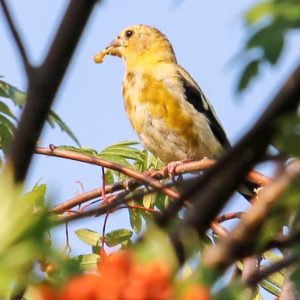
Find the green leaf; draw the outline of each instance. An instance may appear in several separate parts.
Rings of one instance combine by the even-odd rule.
[[[92,246],[92,253],[99,255],[100,255],[101,249],[102,249],[101,246]]]
[[[0,123],[0,145],[5,154],[7,154],[9,150],[13,137],[13,133],[11,128],[4,123],[1,123],[1,120]]]
[[[82,274],[82,268],[79,261],[78,257],[67,259],[66,258],[60,251],[55,251],[51,250],[49,257],[49,260],[55,264],[53,265],[59,266],[59,268],[53,273],[49,276],[49,280],[50,279],[52,284],[56,287],[61,287],[65,284],[70,281],[70,279],[79,274]]]
[[[89,271],[96,270],[100,259],[100,256],[96,254],[85,254],[75,257],[74,259],[79,262],[80,266],[86,271]]]
[[[246,89],[251,81],[255,76],[257,76],[259,69],[260,61],[259,59],[255,59],[253,60],[247,64],[243,71],[238,84],[238,91],[240,92]]]
[[[143,239],[142,242],[137,244],[135,248],[135,252],[137,260],[141,262],[155,261],[155,259],[164,260],[166,265],[170,266],[170,270],[177,270],[178,264],[177,258],[175,253],[174,248],[170,242],[170,240],[165,232],[157,227],[153,224],[149,224],[146,229],[146,231],[143,235]]]
[[[105,241],[107,246],[112,247],[122,243],[131,238],[132,234],[133,234],[132,231],[131,231],[127,229],[119,229],[110,232],[105,235]]]
[[[300,289],[300,268],[298,268],[300,267],[296,268],[296,270],[294,270],[290,277],[293,282],[295,285],[296,290],[299,291]]]
[[[247,299],[244,294],[245,291],[243,290],[241,285],[236,283],[233,283],[229,285],[222,289],[215,295],[214,300],[242,300],[246,298]]]
[[[75,231],[75,233],[80,240],[86,244],[94,246],[99,246],[101,242],[102,238],[102,236],[98,233],[89,229],[79,229]]]
[[[99,157],[103,159],[107,160],[111,162],[120,164],[125,166],[131,168],[139,169],[139,165],[144,163],[145,157],[145,153],[143,150],[139,150],[135,148],[129,147],[132,145],[136,145],[137,143],[138,142],[129,141],[125,141],[117,144],[114,144],[107,147],[100,152],[98,154]],[[124,175],[119,175],[118,173],[114,173],[115,175],[119,177],[119,179],[123,176],[124,178]]]
[[[37,208],[41,208],[45,206],[45,196],[47,188],[48,187],[44,184],[40,184],[42,185],[35,185],[32,190],[24,195],[24,198],[26,202],[31,203],[32,207]]]
[[[14,104],[21,108],[25,105],[26,98],[26,94],[15,87],[11,85],[4,81],[0,80],[0,96],[3,97],[8,98],[12,100]],[[54,111],[50,111],[50,112],[47,117],[47,121],[48,123],[52,128],[56,125],[64,132],[68,134],[71,139],[79,146],[80,146],[80,144],[78,140],[72,131]],[[14,116],[10,114],[10,112],[4,107],[2,107],[2,109],[6,110],[6,114],[10,115],[10,117],[14,118]],[[0,106],[0,110],[1,112],[1,108]]]
[[[52,128],[56,125],[64,132],[79,146],[80,146],[79,140],[77,139],[75,135],[67,125],[54,111],[50,111],[47,117],[47,120],[49,124]]]
[[[1,114],[0,115],[0,124],[5,124],[9,129],[10,127],[11,132],[14,132],[15,128],[15,126],[8,118]]]
[[[266,280],[271,283],[275,286],[279,288],[280,289],[282,288],[284,280],[284,276],[279,272],[277,272],[272,274],[266,279]]]
[[[135,161],[139,161],[143,162],[145,156],[144,151],[131,147],[129,146],[137,144],[135,143],[137,142],[128,141],[124,141],[126,142],[119,142],[121,143],[111,145],[102,150],[99,154],[101,156],[107,156],[123,158],[130,159]]]
[[[130,141],[124,140],[126,141],[121,141],[115,144],[110,145],[110,147],[114,147],[125,146],[130,146],[139,145],[140,143],[136,141]]]
[[[136,209],[129,209],[130,222],[131,226],[135,233],[139,233],[141,231],[142,225],[142,219],[141,215],[140,210]]]
[[[300,117],[293,115],[289,115],[280,119],[277,124],[278,127],[277,134],[274,139],[273,143],[276,147],[280,149],[280,151],[285,153],[289,156],[300,156]]]
[[[263,253],[263,258],[267,259],[270,263],[273,263],[283,258],[284,257],[280,254],[276,254],[273,250],[270,250]]]
[[[17,119],[10,109],[4,102],[0,101],[0,112],[10,117],[14,120],[17,121]]]
[[[262,28],[252,35],[247,44],[247,49],[257,47],[262,49],[264,53],[264,59],[268,61],[272,64],[276,63],[282,51],[284,44],[284,28],[281,23],[273,23],[269,25]]]
[[[161,193],[158,193],[156,196],[155,207],[156,207],[160,210],[164,210],[167,206],[169,201],[167,196]]]
[[[123,165],[124,166],[129,167],[129,168],[133,166],[124,158],[119,156],[117,156],[104,153],[102,153],[96,156],[100,157],[98,158],[104,159],[111,162]]]
[[[4,81],[0,80],[0,96],[3,97],[8,98],[12,100],[14,104],[20,107],[23,107],[25,103],[26,98],[26,94],[15,87],[11,85]]]
[[[0,144],[5,154],[7,154],[14,135],[15,127],[13,123],[7,118],[4,115],[0,114]]]
[[[106,185],[113,185],[114,183],[114,179],[113,172],[109,169],[108,168],[105,172],[105,181]]]
[[[104,155],[119,156],[125,158],[134,160],[138,160],[143,161],[143,157],[142,156],[141,151],[138,150],[133,148],[116,147],[112,148],[113,147],[107,147],[107,148],[103,150],[100,154],[100,155]]]
[[[268,1],[269,2],[263,2],[256,5],[249,10],[248,11],[246,14],[245,19],[249,26],[259,22],[264,18],[268,16],[273,12],[274,5],[273,3]]]
[[[260,282],[260,286],[270,293],[274,295],[275,296],[280,296],[281,290],[281,288],[279,288],[273,285],[270,281],[264,279]]]
[[[121,249],[128,249],[128,248],[133,246],[133,241],[132,243],[131,239],[129,239],[121,243]]]
[[[67,145],[60,145],[60,146],[56,148],[61,149],[75,152],[85,154],[96,156],[97,155],[97,151],[96,150],[92,148],[82,147],[81,148]]]

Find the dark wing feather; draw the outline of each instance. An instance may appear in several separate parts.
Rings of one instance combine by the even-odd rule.
[[[183,75],[184,74],[179,73],[179,77],[182,83],[185,95],[186,100],[199,112],[204,114],[209,122],[210,127],[215,136],[224,148],[229,148],[230,144],[226,135],[222,127],[211,109],[209,104],[200,88],[196,84],[192,85]]]

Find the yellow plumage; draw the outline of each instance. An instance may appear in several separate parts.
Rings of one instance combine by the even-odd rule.
[[[105,54],[115,55],[121,57],[125,64],[125,75],[122,90],[126,110],[131,124],[146,148],[166,163],[187,159],[195,160],[207,157],[214,158],[230,145],[213,109],[196,83],[188,73],[178,65],[172,46],[166,37],[158,30],[152,27],[144,25],[136,25],[124,29],[114,41],[101,53],[95,57],[95,62],[101,62]]]

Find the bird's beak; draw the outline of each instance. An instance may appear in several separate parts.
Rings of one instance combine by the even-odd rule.
[[[94,56],[94,61],[97,63],[102,63],[105,56],[107,55],[111,55],[115,56],[122,57],[124,46],[124,41],[119,37],[114,40],[103,50],[99,53]]]
[[[122,52],[124,44],[124,41],[120,38],[119,37],[114,40],[105,48],[107,52],[107,54],[120,57],[122,56]]]

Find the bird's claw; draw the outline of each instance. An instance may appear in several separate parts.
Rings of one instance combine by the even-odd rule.
[[[165,166],[163,171],[164,175],[164,176],[169,177],[173,179],[175,179],[174,178],[176,174],[176,167],[190,161],[189,159],[184,159],[186,160],[174,161],[169,163]]]

